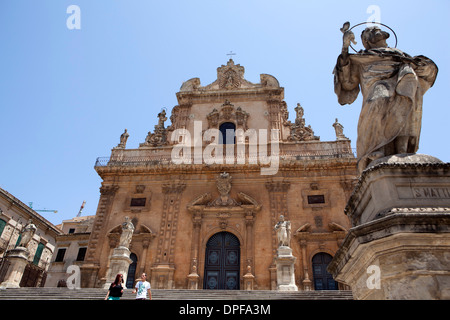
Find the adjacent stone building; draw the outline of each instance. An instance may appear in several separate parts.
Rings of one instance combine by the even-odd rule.
[[[321,141],[305,120],[303,107],[299,104],[295,107],[296,118],[294,123],[288,120],[288,107],[284,99],[284,89],[272,75],[261,74],[259,83],[248,82],[244,77],[244,68],[230,59],[227,64],[217,68],[217,80],[206,86],[201,85],[199,78],[193,78],[183,83],[177,95],[178,104],[171,110],[170,125],[166,127],[167,115],[164,109],[158,115],[158,123],[137,148],[127,148],[128,131],[124,132],[117,147],[113,148],[110,157],[98,159],[95,168],[102,180],[98,207],[89,237],[85,259],[81,266],[81,287],[104,287],[111,255],[117,246],[125,217],[129,217],[135,228],[129,248],[131,261],[127,276],[127,287],[131,286],[142,272],[147,272],[153,288],[226,289],[250,290],[255,289],[275,290],[277,278],[274,259],[277,247],[276,238],[273,228],[281,214],[292,223],[291,247],[295,258],[295,280],[300,290],[319,289],[338,289],[338,285],[325,269],[338,249],[350,225],[343,211],[354,185],[356,177],[356,161],[349,141],[343,134],[339,122],[329,124],[336,128],[336,141]]]
[[[43,286],[46,280],[47,272],[55,247],[55,238],[62,232],[34,210],[4,189],[0,188],[0,284],[4,280],[10,265],[7,254],[9,250],[13,249],[19,244],[22,231],[30,219],[37,229],[27,246],[29,254],[28,260],[22,276],[17,280],[21,287],[28,287]]]
[[[62,221],[62,224],[57,226],[62,232],[54,238],[56,242],[55,249],[48,271],[47,280],[45,286],[48,287],[66,287],[70,269],[71,266],[76,266],[80,267],[84,262],[93,223],[95,216],[78,216],[72,219]]]

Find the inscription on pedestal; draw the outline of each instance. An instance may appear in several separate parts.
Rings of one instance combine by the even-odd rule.
[[[446,199],[450,198],[450,188],[446,187],[418,187],[416,188],[412,188],[413,194],[415,198],[446,198]]]
[[[399,199],[450,199],[450,186],[419,186],[409,185],[407,186],[397,186],[397,190]]]

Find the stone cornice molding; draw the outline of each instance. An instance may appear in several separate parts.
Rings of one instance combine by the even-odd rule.
[[[367,188],[368,183],[374,179],[375,175],[381,176],[392,176],[409,173],[413,175],[422,174],[429,172],[435,175],[436,169],[440,169],[443,174],[450,174],[450,163],[380,163],[373,166],[370,166],[363,171],[356,185],[344,210],[344,214],[348,215],[356,209],[361,199],[361,190]]]
[[[360,244],[370,243],[374,243],[378,240],[397,235],[405,236],[406,235],[416,236],[423,233],[424,240],[427,233],[441,235],[446,238],[450,232],[450,215],[446,212],[427,212],[425,215],[424,212],[397,212],[392,214],[370,222],[351,228],[347,234],[340,248],[336,253],[334,258],[328,266],[328,271],[335,276],[344,265],[353,257],[354,251],[358,248]],[[449,247],[443,245],[444,250]],[[404,211],[403,207],[398,211]]]
[[[126,165],[120,166],[104,166],[95,168],[100,177],[104,178],[109,175],[150,174],[174,174],[197,173],[208,173],[220,171],[243,170],[248,173],[253,172],[260,173],[261,169],[261,165],[257,164],[233,164],[229,165],[217,164],[210,165],[198,164],[188,164],[174,165],[169,162],[158,164],[147,164],[143,163],[130,166]],[[301,171],[312,172],[327,170],[342,170],[346,171],[348,175],[354,175],[356,171],[356,158],[336,158],[334,159],[318,159],[312,160],[308,159],[300,160],[290,160],[286,161],[280,160],[279,167],[279,171],[288,171],[297,172]]]

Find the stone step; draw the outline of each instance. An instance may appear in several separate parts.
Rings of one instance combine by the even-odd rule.
[[[298,292],[286,291],[256,290],[252,291],[236,290],[194,290],[176,289],[172,290],[152,289],[152,295],[153,299],[158,300],[353,300],[352,292],[343,290],[339,291],[296,291]],[[11,289],[13,288],[0,290],[0,300],[102,300],[106,295],[107,289],[93,288],[72,289],[64,288],[25,288]],[[134,300],[135,296],[130,289],[126,289],[121,300]]]

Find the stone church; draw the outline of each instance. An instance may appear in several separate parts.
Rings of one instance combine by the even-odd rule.
[[[126,217],[134,224],[134,230],[129,247],[130,263],[126,277],[126,286],[131,288],[142,272],[146,272],[153,289],[179,289],[275,290],[278,283],[274,261],[277,245],[274,227],[281,215],[292,224],[290,246],[295,257],[295,282],[300,290],[331,290],[344,289],[326,270],[351,225],[343,211],[357,178],[355,156],[338,120],[330,125],[330,130],[336,130],[336,141],[321,141],[305,119],[305,111],[299,103],[295,108],[296,117],[294,123],[288,120],[288,107],[284,99],[284,89],[275,77],[261,73],[259,83],[252,83],[244,78],[244,67],[231,60],[217,69],[217,80],[203,87],[198,77],[184,82],[176,95],[178,104],[172,108],[169,125],[165,109],[158,114],[158,123],[137,148],[126,148],[127,130],[123,133],[117,146],[112,149],[110,157],[97,159],[95,169],[102,180],[99,202],[88,244],[85,260],[81,267],[81,287],[104,287],[110,265],[110,256],[118,244]]]

